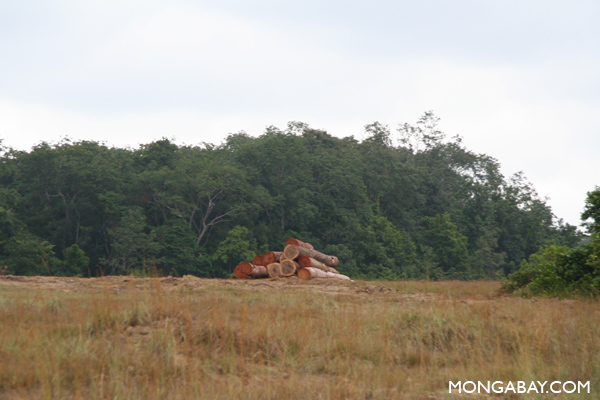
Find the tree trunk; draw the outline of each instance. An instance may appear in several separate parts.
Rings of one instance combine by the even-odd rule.
[[[338,273],[339,273],[337,270],[332,267],[330,267],[323,263],[313,258],[306,256],[300,256],[298,260],[298,263],[301,268],[316,268],[327,272]]]
[[[295,245],[288,245],[284,248],[283,255],[284,259],[288,259],[295,260],[300,256],[299,246]]]
[[[292,259],[294,260],[301,256],[307,256],[321,262],[330,267],[335,267],[339,265],[339,261],[337,257],[318,252],[318,251],[309,249],[295,245],[288,245],[284,248],[283,257],[286,259]]]
[[[276,262],[267,265],[268,274],[270,278],[278,277],[282,275],[281,264]]]
[[[253,264],[256,266],[265,266],[265,265],[262,261],[262,256],[260,255],[258,255],[253,258]]]
[[[298,271],[298,276],[300,279],[307,280],[318,278],[336,279],[340,280],[351,281],[351,279],[347,276],[340,274],[333,273],[314,268],[303,268]]]
[[[281,268],[281,274],[284,276],[291,276],[295,274],[300,268],[299,264],[293,260],[285,259],[280,262]]]
[[[267,268],[263,266],[257,266],[249,262],[243,262],[238,264],[234,270],[234,275],[239,279],[254,279],[265,278],[269,277]]]
[[[277,252],[271,251],[262,255],[262,265],[268,266],[269,264],[279,262],[280,259],[283,253],[281,252]]]
[[[296,245],[302,247],[308,248],[309,249],[314,250],[314,246],[309,243],[303,242],[299,240],[294,238],[291,238],[286,241],[286,245],[292,245],[290,244]]]

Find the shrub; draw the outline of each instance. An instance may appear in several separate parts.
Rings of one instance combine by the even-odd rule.
[[[600,295],[600,234],[592,234],[590,243],[573,249],[562,246],[548,246],[530,256],[528,260],[522,262],[519,270],[510,275],[502,287],[506,292],[527,295],[539,295],[568,296],[577,295],[595,297]]]

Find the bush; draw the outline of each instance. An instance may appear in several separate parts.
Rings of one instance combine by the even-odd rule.
[[[85,253],[77,244],[73,244],[73,245],[66,249],[66,256],[64,262],[64,274],[68,276],[79,276],[88,275],[89,258],[85,254]]]
[[[510,275],[502,287],[506,292],[524,295],[578,296],[595,297],[600,295],[600,234],[593,234],[589,244],[580,246],[573,249],[561,246],[549,246],[530,256],[528,260],[522,262],[519,270]]]

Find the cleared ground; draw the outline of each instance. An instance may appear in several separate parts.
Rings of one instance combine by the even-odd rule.
[[[498,282],[374,282],[302,281],[296,278],[241,281],[191,278],[136,278],[132,277],[74,278],[0,276],[0,398],[85,399],[391,399],[492,398],[599,398],[600,368],[600,312],[596,301],[512,298],[498,293]],[[448,394],[448,381],[590,381],[591,394]]]

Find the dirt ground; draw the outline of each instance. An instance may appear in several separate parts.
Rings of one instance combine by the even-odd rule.
[[[17,276],[9,275],[0,277],[0,288],[26,288],[55,290],[69,293],[106,292],[120,293],[135,289],[149,289],[158,283],[164,291],[174,291],[182,288],[195,289],[213,289],[229,287],[234,288],[247,288],[269,290],[316,290],[321,292],[338,293],[364,293],[369,294],[390,292],[393,290],[383,285],[376,285],[358,284],[354,282],[349,283],[328,279],[304,281],[296,277],[253,280],[221,279],[209,279],[199,278],[188,275],[181,278],[173,277],[151,278],[138,278],[131,276],[110,276],[98,278],[60,277],[35,276]]]
[[[393,301],[413,301],[417,302],[438,299],[466,302],[488,301],[499,296],[497,282],[416,282],[340,281],[332,279],[316,279],[305,281],[295,277],[247,280],[229,279],[213,279],[199,278],[188,275],[181,277],[139,278],[132,276],[111,276],[96,278],[58,277],[36,276],[31,277],[7,275],[0,277],[0,290],[44,290],[68,293],[96,293],[125,294],[138,290],[142,291],[156,290],[157,286],[165,293],[190,292],[212,290],[242,290],[266,292],[271,291],[288,291],[327,294],[372,301],[384,298]],[[464,287],[472,288],[474,284],[479,287],[470,293],[462,291]]]

